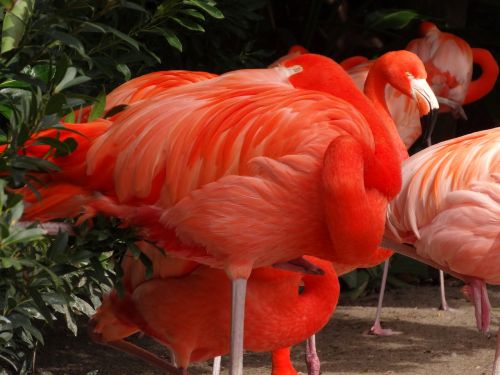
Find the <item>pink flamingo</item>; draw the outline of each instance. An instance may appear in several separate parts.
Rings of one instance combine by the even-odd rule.
[[[480,331],[488,332],[490,320],[490,308],[485,283],[500,284],[500,171],[500,128],[493,128],[437,144],[414,155],[403,163],[403,186],[400,194],[390,204],[387,217],[385,244],[399,252],[437,268],[441,269],[466,282],[469,287],[471,298],[474,304],[477,326]],[[498,334],[494,366],[494,375],[500,374],[500,334]]]
[[[499,70],[498,65],[489,51],[479,48],[472,48],[462,39],[450,33],[441,32],[435,25],[429,22],[423,22],[420,29],[423,36],[412,41],[407,45],[406,49],[418,55],[423,61],[428,74],[427,80],[441,104],[440,111],[445,112],[452,111],[466,118],[461,105],[470,103],[479,99],[492,90],[498,76]],[[411,147],[419,137],[421,133],[421,129],[418,110],[413,102],[389,87],[387,94],[387,100],[390,111],[399,132],[407,148]],[[363,88],[369,68],[372,62],[362,56],[355,56],[344,60],[341,64],[349,73],[359,88]],[[476,80],[472,80],[472,69],[474,63],[481,67],[482,73]]]
[[[406,48],[415,53],[422,59],[428,73],[428,81],[441,104],[440,111],[446,112],[451,110],[456,114],[460,114],[466,118],[461,105],[470,103],[479,99],[488,93],[493,88],[499,73],[498,65],[492,55],[486,49],[472,48],[462,39],[449,33],[442,32],[433,24],[429,22],[423,22],[420,28],[422,37],[411,41]],[[418,111],[414,104],[389,87],[387,94],[388,105],[399,132],[407,148],[411,147],[419,137],[421,133]],[[345,60],[340,64],[347,69],[359,87],[363,87],[367,72],[371,63],[364,57],[356,56]],[[384,267],[380,296],[375,321],[369,332],[378,335],[389,335],[395,333],[391,330],[383,330],[380,325],[380,315],[388,269],[388,260]],[[443,271],[440,269],[440,284],[441,306],[442,310],[449,310],[445,296]],[[478,64],[483,69],[480,77],[472,81],[472,63]]]
[[[378,247],[382,236],[387,203],[398,192],[400,185],[400,163],[407,155],[387,111],[384,94],[386,84],[390,83],[417,100],[422,114],[430,113],[438,105],[425,80],[426,74],[421,62],[411,52],[400,51],[387,54],[373,65],[365,89],[369,99],[358,90],[340,66],[329,59],[316,55],[303,55],[285,62],[283,66],[272,69],[235,71],[215,78],[167,90],[148,100],[139,101],[113,117],[111,126],[103,120],[95,121],[107,129],[84,148],[83,157],[78,151],[61,161],[67,169],[47,177],[48,189],[56,185],[77,185],[82,193],[71,197],[80,208],[96,209],[102,197],[116,199],[120,205],[137,207],[126,220],[142,228],[142,232],[173,255],[223,269],[234,284],[231,374],[242,374],[243,325],[246,282],[253,268],[283,262],[309,254],[355,267],[370,265],[391,253]],[[34,218],[43,211],[43,202],[29,206],[25,216]],[[348,102],[331,95],[337,89]],[[97,209],[112,215],[114,210],[106,212],[103,204]],[[72,208],[67,215],[76,215],[78,210]],[[161,220],[153,223],[149,216],[156,216]]]

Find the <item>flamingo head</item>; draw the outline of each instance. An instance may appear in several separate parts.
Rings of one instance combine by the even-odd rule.
[[[437,98],[426,80],[427,74],[423,63],[417,55],[408,51],[394,51],[385,54],[378,59],[374,64],[387,81],[392,86],[414,100],[417,104],[421,120],[423,131],[422,139],[429,146],[431,137],[436,122],[439,105]]]

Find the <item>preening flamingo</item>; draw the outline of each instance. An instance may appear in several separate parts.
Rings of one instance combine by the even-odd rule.
[[[145,359],[166,370],[170,370],[172,366],[137,347],[123,339],[136,332],[142,332],[168,347],[174,356],[177,367],[185,371],[190,363],[207,360],[225,354],[229,351],[231,284],[222,270],[196,264],[191,270],[185,268],[180,276],[177,260],[161,254],[160,250],[143,243],[141,249],[153,259],[153,278],[147,279],[144,275],[144,267],[141,261],[129,255],[123,259],[125,298],[118,297],[116,291],[104,298],[103,303],[92,319],[91,334],[99,342],[125,349]],[[288,347],[302,341],[323,327],[328,321],[335,308],[339,294],[338,279],[330,262],[312,258],[306,259],[323,270],[325,275],[308,275],[266,267],[253,270],[248,282],[245,322],[244,348],[251,351],[276,351],[273,356],[273,375],[296,374],[290,362]]]
[[[477,326],[480,331],[488,332],[490,320],[490,308],[485,283],[500,284],[500,127],[479,132],[437,144],[414,155],[403,163],[403,186],[400,194],[391,202],[388,210],[386,230],[386,244],[396,251],[443,270],[462,280],[469,285],[471,297],[475,307]],[[494,368],[494,375],[500,374],[500,334],[497,334],[497,346]]]
[[[83,154],[75,151],[77,162],[73,164],[71,155],[60,161],[67,167],[45,179],[48,187],[75,185],[82,191],[67,201],[77,201],[78,209],[68,207],[68,215],[76,215],[82,207],[115,215],[114,208],[107,212],[101,198],[115,198],[119,206],[133,207],[124,219],[139,227],[143,234],[173,255],[223,269],[234,283],[231,374],[242,374],[243,317],[246,282],[253,268],[284,262],[309,254],[356,267],[370,265],[391,253],[378,247],[383,233],[386,205],[400,189],[400,163],[407,155],[387,111],[384,94],[387,82],[416,99],[423,115],[437,108],[437,102],[425,80],[426,73],[419,59],[410,52],[400,51],[386,54],[373,65],[365,87],[366,97],[358,90],[341,67],[329,59],[318,55],[303,55],[285,62],[283,66],[271,69],[234,71],[215,78],[170,89],[147,100],[140,101],[114,116],[111,125],[104,120],[94,122],[106,128],[102,134],[85,146]],[[36,213],[51,217],[42,201],[27,207],[26,217],[37,218]],[[332,96],[336,91],[350,102]],[[150,216],[161,217],[152,223]]]

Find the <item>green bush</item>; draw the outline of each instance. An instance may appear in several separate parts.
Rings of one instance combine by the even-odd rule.
[[[58,319],[64,319],[69,329],[76,334],[75,316],[92,314],[103,292],[118,284],[121,269],[116,266],[126,248],[136,249],[133,245],[135,238],[132,230],[121,228],[119,221],[100,217],[75,229],[71,237],[64,231],[55,236],[48,236],[42,228],[33,223],[29,226],[18,223],[23,211],[23,203],[13,189],[24,186],[33,187],[36,174],[56,170],[57,166],[45,159],[26,156],[23,150],[32,133],[45,129],[64,127],[60,120],[65,115],[70,120],[72,111],[96,102],[92,116],[101,116],[106,93],[129,78],[154,70],[189,67],[211,71],[221,71],[231,67],[241,67],[256,63],[251,47],[253,21],[259,18],[258,10],[265,5],[264,1],[226,1],[221,8],[210,0],[129,1],[125,0],[74,0],[66,1],[6,0],[1,2],[2,32],[0,44],[0,144],[4,145],[0,159],[0,371],[24,374],[34,366],[33,359],[36,348],[42,344],[45,330]],[[37,141],[51,146],[47,156],[55,152],[60,154],[71,153],[77,145],[72,138],[62,141],[55,139],[44,139]],[[148,259],[136,251],[136,255],[147,263]],[[226,7],[226,16],[220,10]]]

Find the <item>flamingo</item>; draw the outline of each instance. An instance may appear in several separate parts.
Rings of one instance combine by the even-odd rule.
[[[46,178],[48,189],[57,185],[77,185],[82,194],[73,194],[70,200],[77,201],[78,209],[69,208],[68,216],[75,216],[81,207],[106,213],[104,204],[97,208],[102,197],[117,199],[120,205],[136,207],[124,219],[138,226],[143,234],[175,256],[225,270],[234,285],[231,374],[242,374],[243,318],[246,283],[252,269],[291,260],[309,254],[352,266],[367,266],[392,252],[378,248],[383,232],[386,205],[400,189],[400,163],[408,155],[397,134],[385,104],[384,89],[388,82],[415,99],[422,114],[432,113],[438,105],[427,83],[425,70],[419,59],[411,52],[399,51],[386,54],[373,65],[364,90],[370,100],[358,90],[340,66],[325,57],[311,54],[296,57],[273,69],[234,71],[218,77],[166,90],[153,98],[137,102],[113,117],[111,126],[106,120],[95,121],[93,125],[107,129],[73,157],[79,162],[72,164],[72,155],[60,161],[66,167]],[[26,217],[35,217],[43,211],[43,201],[27,207]],[[340,92],[349,102],[333,96],[334,91]],[[154,224],[148,215],[161,217]]]
[[[490,320],[490,305],[486,289],[486,283],[500,285],[500,231],[500,126],[440,143],[418,153],[403,163],[403,186],[400,194],[391,202],[388,210],[385,243],[396,251],[443,270],[464,281],[468,286],[475,309],[477,328],[484,333],[488,332]],[[497,347],[495,357],[493,375],[500,375],[500,334],[497,334]]]
[[[418,55],[423,61],[428,74],[427,80],[440,102],[440,112],[452,112],[466,118],[461,105],[468,104],[481,98],[491,91],[496,81],[499,71],[498,65],[491,53],[485,49],[477,48],[472,48],[462,39],[450,33],[442,32],[431,22],[423,22],[420,27],[422,37],[415,39],[408,44],[406,49]],[[414,104],[398,92],[389,88],[387,94],[387,100],[390,111],[399,132],[407,148],[411,147],[420,136],[421,130],[418,110]],[[344,60],[341,64],[349,73],[359,88],[363,88],[369,68],[373,62],[361,56],[355,56]],[[482,73],[476,80],[472,80],[472,74],[473,62],[481,67]]]
[[[120,107],[129,105],[138,101],[154,97],[159,94],[169,89],[176,87],[209,79],[216,77],[217,75],[211,73],[199,71],[172,70],[170,71],[159,71],[143,75],[130,80],[119,86],[110,92],[106,97],[104,114],[112,114],[113,108],[124,109]],[[75,112],[75,118],[79,120],[78,123],[86,123],[93,107],[89,106]]]
[[[423,22],[420,27],[422,37],[412,41],[407,45],[406,49],[415,53],[422,59],[428,73],[428,81],[441,104],[440,111],[445,112],[451,111],[455,114],[461,114],[465,119],[466,117],[460,105],[470,103],[479,99],[492,90],[498,76],[499,70],[498,65],[489,51],[479,48],[472,48],[462,39],[452,34],[441,32],[432,22]],[[407,148],[411,147],[420,136],[421,130],[418,111],[412,102],[388,87],[387,98],[390,111],[399,132]],[[353,78],[359,87],[363,87],[367,72],[371,63],[368,59],[360,56],[355,56],[345,60],[341,64]],[[388,270],[388,260],[384,266],[380,296],[375,321],[369,332],[376,335],[390,335],[397,332],[382,329],[380,323],[380,313]],[[441,306],[442,310],[449,310],[444,291],[444,274],[440,269],[440,284]],[[472,68],[473,62],[481,67],[482,73],[480,77],[472,81]]]
[[[207,360],[227,353],[229,348],[231,285],[223,270],[195,264],[190,268],[177,264],[178,260],[161,253],[159,249],[143,242],[140,247],[143,252],[153,259],[153,277],[147,280],[142,262],[127,254],[123,260],[125,296],[120,298],[115,290],[106,296],[91,321],[90,334],[96,341],[128,351],[167,371],[174,370],[172,365],[124,340],[133,333],[142,332],[150,336],[171,350],[179,373],[186,373],[189,363]],[[297,374],[289,361],[289,346],[302,341],[323,327],[328,321],[335,308],[339,294],[338,279],[330,262],[307,256],[307,260],[323,270],[324,275],[308,275],[267,267],[255,269],[248,280],[245,323],[246,327],[244,345],[246,349],[253,351],[273,351],[273,375]]]

